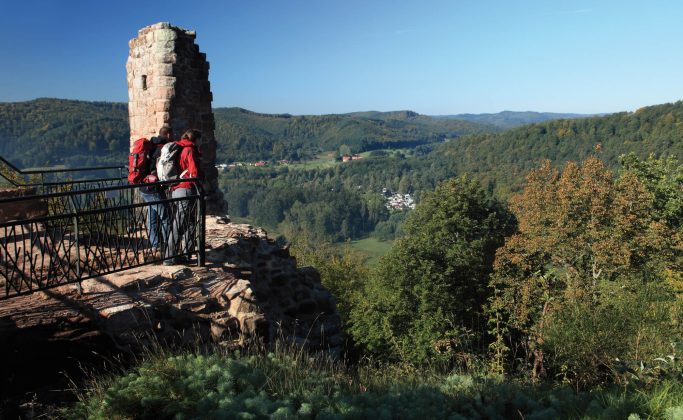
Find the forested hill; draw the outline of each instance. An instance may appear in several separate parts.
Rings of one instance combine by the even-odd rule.
[[[0,154],[22,167],[64,164],[71,166],[93,166],[107,163],[124,164],[128,151],[129,130],[127,105],[123,103],[91,102],[42,98],[26,102],[0,103]]]
[[[542,122],[509,130],[499,134],[467,136],[440,146],[423,158],[426,164],[451,168],[459,173],[468,172],[478,174],[496,184],[504,194],[520,187],[525,174],[532,168],[538,166],[540,160],[547,159],[557,163],[569,160],[579,161],[591,154],[595,153],[596,145],[600,144],[598,155],[602,160],[616,168],[620,155],[632,152],[642,157],[650,155],[675,155],[679,160],[683,158],[683,100],[675,103],[644,107],[634,112],[612,114],[600,117]]]
[[[413,170],[430,173],[411,175],[430,178],[430,184],[448,174],[467,172],[480,173],[501,187],[514,184],[528,169],[537,165],[540,159],[547,158],[555,161],[578,160],[591,153],[598,142],[602,144],[602,159],[615,164],[619,155],[632,151],[640,155],[668,153],[683,157],[683,102],[645,107],[633,113],[621,113],[598,117],[540,122],[495,134],[486,133],[491,127],[458,120],[439,120],[409,111],[382,112],[363,112],[337,115],[301,116],[260,114],[237,108],[215,108],[220,161],[307,157],[319,150],[337,150],[344,144],[352,151],[369,150],[390,146],[409,146],[451,138],[428,155],[401,161]],[[78,166],[111,163],[125,164],[128,147],[128,128],[126,103],[89,102],[54,99],[38,99],[29,102],[0,103],[0,153],[20,166],[63,164]],[[381,159],[372,166],[389,164],[390,159]]]
[[[550,121],[521,127],[501,133],[464,136],[439,145],[427,154],[416,153],[412,156],[392,155],[377,153],[375,157],[307,174],[290,174],[292,185],[302,181],[295,177],[305,176],[309,179],[330,179],[350,190],[362,186],[364,190],[371,192],[387,188],[401,192],[418,192],[433,190],[438,183],[458,175],[469,173],[479,180],[493,193],[502,198],[508,197],[512,192],[520,190],[530,169],[538,167],[542,160],[549,159],[556,165],[566,161],[580,161],[593,154],[614,168],[618,168],[619,156],[632,152],[643,158],[653,154],[658,157],[675,155],[680,162],[683,157],[683,101],[674,103],[645,107],[631,113],[621,113],[583,119]]]
[[[633,152],[644,158],[651,154],[683,156],[683,102],[643,108],[634,113],[624,113],[585,119],[544,122],[522,127],[497,134],[468,135],[438,145],[427,154],[420,148],[398,153],[377,151],[360,160],[317,169],[295,165],[260,168],[238,167],[222,173],[220,181],[225,195],[231,204],[232,215],[250,218],[258,224],[279,228],[285,235],[301,226],[309,226],[308,231],[331,240],[342,240],[348,237],[357,238],[369,233],[381,238],[392,238],[400,228],[402,213],[382,214],[383,204],[378,193],[384,188],[400,193],[410,193],[420,202],[424,192],[433,191],[436,185],[448,179],[468,173],[493,195],[503,199],[520,190],[530,169],[539,167],[543,159],[550,159],[557,167],[567,160],[580,161],[593,153],[617,171],[619,155]]]
[[[217,126],[216,135],[219,142],[218,158],[222,161],[267,159],[285,159],[294,160],[311,157],[322,151],[336,150],[345,145],[347,150],[353,153],[386,148],[410,147],[437,142],[463,135],[499,131],[494,126],[458,120],[439,120],[409,111],[383,112],[364,112],[345,114],[294,116],[287,114],[261,114],[238,108],[216,108],[214,112]]]
[[[508,129],[524,125],[552,120],[565,119],[570,119],[587,118],[595,115],[585,114],[561,113],[535,112],[529,111],[523,112],[507,111],[503,111],[498,113],[466,114],[448,115],[434,116],[434,118],[443,119],[455,119],[492,125],[502,129]]]
[[[219,144],[218,160],[222,162],[279,159],[295,160],[312,157],[321,151],[338,150],[343,144],[350,153],[383,148],[412,147],[468,134],[497,131],[496,127],[457,120],[438,120],[408,111],[311,116],[273,115],[255,113],[239,108],[219,108],[214,110],[216,122],[216,137]],[[22,167],[62,164],[70,166],[85,166],[107,164],[125,164],[128,151],[128,124],[127,105],[123,103],[91,102],[44,98],[25,102],[0,103],[0,154]]]

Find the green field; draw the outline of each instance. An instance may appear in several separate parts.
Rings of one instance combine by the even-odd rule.
[[[288,166],[292,169],[300,169],[304,170],[315,169],[323,169],[333,167],[340,162],[335,161],[334,156],[329,152],[324,152],[317,155],[315,160],[313,160],[291,163]]]
[[[354,241],[351,242],[351,247],[355,250],[368,256],[366,263],[369,266],[373,266],[377,264],[379,257],[383,256],[388,252],[394,241],[380,241],[372,237]]]

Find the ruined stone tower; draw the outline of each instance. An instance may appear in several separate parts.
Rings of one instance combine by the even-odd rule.
[[[215,167],[216,143],[214,134],[215,124],[211,106],[212,95],[208,78],[209,64],[206,59],[206,54],[200,52],[195,40],[196,36],[195,32],[172,26],[168,23],[158,23],[139,30],[138,37],[129,41],[130,53],[126,64],[129,100],[130,144],[138,138],[155,136],[162,125],[169,124],[173,127],[176,139],[188,128],[195,128],[202,131],[202,137],[199,146],[201,153],[201,167],[204,177],[203,185],[208,197],[209,210],[221,210],[224,206],[217,182],[217,171]]]

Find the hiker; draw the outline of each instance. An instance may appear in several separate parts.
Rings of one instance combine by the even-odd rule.
[[[144,185],[158,182],[156,162],[159,158],[163,145],[173,140],[172,128],[167,124],[160,128],[158,135],[148,140],[144,139],[137,140],[133,146],[132,161],[129,170],[129,181],[140,184],[139,192],[143,202],[147,203],[161,201],[166,198],[162,186],[154,185],[146,186]],[[170,220],[168,210],[164,203],[147,205],[147,219],[148,239],[152,254],[152,258],[159,258],[163,255],[168,241]],[[139,173],[131,178],[131,173],[136,169]],[[161,233],[162,241],[158,240]]]
[[[190,217],[190,201],[178,201],[173,203],[173,219],[169,247],[175,255],[189,253],[195,248],[196,219]],[[178,179],[199,178],[199,161],[200,155],[197,144],[201,137],[201,131],[194,129],[188,129],[176,143],[180,148],[177,160]],[[195,183],[187,181],[178,183],[171,186],[171,195],[173,199],[192,196],[197,194]],[[185,256],[172,259],[166,259],[163,265],[170,265],[189,262]]]

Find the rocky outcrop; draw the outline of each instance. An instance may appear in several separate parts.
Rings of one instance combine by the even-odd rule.
[[[271,343],[280,336],[313,350],[326,350],[338,355],[341,346],[340,324],[332,295],[321,286],[318,272],[311,268],[299,268],[287,249],[270,240],[264,231],[247,225],[230,224],[225,219],[209,216],[207,220],[207,267],[181,266],[167,267],[151,265],[82,282],[83,294],[79,295],[71,285],[0,302],[0,341],[21,348],[21,340],[38,327],[46,340],[66,339],[73,341],[99,334],[106,336],[121,349],[130,350],[145,344],[145,336],[152,333],[157,340],[181,340],[185,342],[212,342],[230,346],[242,344],[246,340],[256,338]]]
[[[38,217],[46,216],[48,212],[47,205],[44,201],[35,199],[24,200],[5,202],[0,206],[0,223],[16,220],[30,219]],[[18,187],[16,188],[0,188],[0,199],[9,199],[35,195],[37,189],[29,187]]]
[[[288,250],[267,237],[265,231],[246,225],[231,224],[225,219],[209,216],[207,220],[207,267],[150,265],[82,282],[83,294],[79,295],[74,285],[67,286],[0,301],[0,357],[4,362],[2,391],[15,390],[18,381],[30,379],[27,369],[37,370],[45,378],[49,371],[68,360],[80,362],[96,353],[108,357],[118,352],[132,354],[151,345],[151,341],[181,343],[197,346],[213,343],[223,346],[236,347],[251,339],[272,343],[280,337],[309,349],[328,351],[335,357],[341,353],[340,321],[332,295],[321,286],[318,273],[312,268],[299,268]]]

